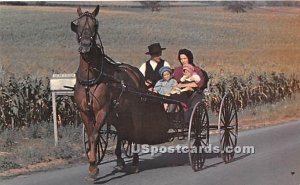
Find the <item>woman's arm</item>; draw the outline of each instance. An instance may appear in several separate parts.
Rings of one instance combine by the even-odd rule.
[[[180,82],[182,82],[186,81],[187,77],[188,76],[183,75],[180,79]]]
[[[199,67],[196,67],[195,70],[195,72],[199,75],[200,79],[200,80],[197,84],[198,88],[201,89],[205,84],[205,79],[204,75],[202,71]]]
[[[178,82],[180,82],[180,78],[183,76],[182,67],[176,67],[174,70],[173,75],[174,79]]]
[[[185,84],[181,83],[177,84],[177,87],[180,88],[187,88],[185,87],[192,88],[196,88],[199,86],[194,82],[190,82],[192,83],[183,83]]]

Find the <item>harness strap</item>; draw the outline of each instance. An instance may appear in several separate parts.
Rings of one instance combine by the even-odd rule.
[[[120,102],[121,97],[125,91],[127,87],[124,82],[124,80],[121,80],[121,85],[122,89],[121,87],[121,92],[117,99],[113,100],[113,107],[115,110],[118,106]]]
[[[90,93],[90,84],[88,83],[85,87],[86,99],[87,107],[86,105],[86,110],[87,112],[91,112],[91,106],[90,95],[89,91]],[[88,79],[89,77],[89,69],[88,71]],[[89,62],[88,65],[89,67]]]

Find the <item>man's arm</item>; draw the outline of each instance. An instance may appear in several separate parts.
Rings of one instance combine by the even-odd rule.
[[[146,64],[144,62],[144,65],[143,63],[139,69],[140,71],[143,75],[145,77],[146,68]]]
[[[164,62],[164,66],[171,67],[169,63],[166,61]]]

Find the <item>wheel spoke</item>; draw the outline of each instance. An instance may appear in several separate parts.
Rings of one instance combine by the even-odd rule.
[[[229,141],[230,145],[230,146],[235,147],[235,145],[232,139],[232,136],[231,138],[229,134],[229,139],[230,143]]]
[[[222,118],[225,118],[226,113],[225,112],[225,108],[223,106],[222,113]],[[225,120],[224,119],[224,121],[225,121]]]
[[[228,145],[228,135],[226,129],[224,133],[224,138],[223,149],[225,150]]]
[[[105,146],[103,147],[104,146],[100,143],[97,145],[100,146],[101,152],[101,154],[103,154],[105,150],[106,147]]]
[[[107,144],[103,137],[101,135],[100,138],[98,145],[101,147],[101,152],[104,152],[104,148],[106,148]]]
[[[228,121],[229,125],[231,123],[231,119],[233,114],[232,115],[233,107],[231,107],[230,112],[228,115],[229,120],[228,118],[229,123]]]
[[[96,156],[97,156],[97,164],[100,164],[100,161],[101,161],[101,156],[100,156],[100,149],[99,149],[99,145],[96,146],[96,151],[97,151]],[[98,155],[97,155],[98,154]]]
[[[226,122],[227,127],[230,122],[230,120],[229,122],[231,115],[230,106],[228,105],[225,107],[227,108],[225,116],[225,118],[224,118]],[[228,104],[230,104],[229,102]]]
[[[230,112],[229,115],[233,115],[232,114],[234,107],[233,102],[229,103],[231,104],[230,108]]]
[[[202,112],[201,116],[202,118],[201,123],[203,123],[199,125],[203,126],[204,121],[206,117],[204,112]]]
[[[225,130],[224,133],[223,133],[221,138],[220,141],[224,141],[223,140],[225,136]]]
[[[224,102],[225,111],[225,115],[228,115],[229,109],[228,97],[227,96]]]
[[[205,147],[208,146],[208,143],[202,140],[201,143],[204,145],[201,145]]]
[[[236,114],[232,114],[231,119],[230,117],[229,123],[233,122],[232,121],[236,116]]]
[[[221,117],[221,121],[225,127],[225,122],[223,118],[224,117]]]
[[[235,139],[237,138],[237,134],[231,130],[229,131],[231,134],[232,135],[236,138]]]

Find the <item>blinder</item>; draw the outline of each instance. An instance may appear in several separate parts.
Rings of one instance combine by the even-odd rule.
[[[74,23],[78,21],[76,20],[74,21],[72,21],[71,24],[71,29],[73,32],[77,32],[77,29],[78,25]]]
[[[97,19],[89,13],[87,12],[86,12],[83,14],[77,19],[71,22],[71,30],[76,33],[77,33],[78,24],[78,20],[84,16],[88,16],[92,18],[95,22],[95,32],[94,34],[95,36],[98,31],[99,24]]]

